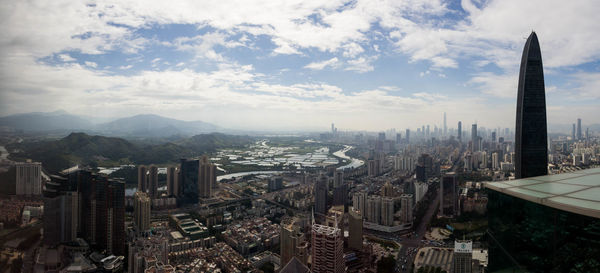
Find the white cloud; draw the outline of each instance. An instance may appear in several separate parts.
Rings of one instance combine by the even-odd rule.
[[[84,62],[86,66],[93,68],[97,68],[98,64],[97,66],[97,63],[89,61],[86,61]]]
[[[369,72],[374,70],[373,62],[378,59],[378,56],[369,56],[367,57],[360,57],[356,59],[350,60],[347,61],[347,65],[345,69],[346,70],[351,71],[355,71],[359,73],[364,73]]]
[[[58,57],[61,61],[66,62],[71,62],[76,61],[76,59],[67,54],[59,54]]]
[[[122,70],[127,70],[133,67],[133,65],[129,64],[131,65],[121,66],[118,68]]]
[[[327,67],[330,67],[335,68],[340,66],[340,63],[337,57],[335,57],[328,60],[323,61],[319,62],[314,62],[307,64],[307,65],[303,67],[306,68],[314,70],[322,70]]]

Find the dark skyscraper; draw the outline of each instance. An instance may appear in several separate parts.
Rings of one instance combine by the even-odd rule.
[[[96,239],[97,247],[115,255],[125,255],[125,184],[121,181],[109,179],[105,177],[99,177],[95,185],[96,209]]]
[[[158,168],[153,165],[149,167],[149,172],[147,180],[148,187],[148,191],[150,198],[157,198],[158,196]]]
[[[314,212],[322,215],[326,215],[328,210],[327,205],[327,197],[328,193],[327,186],[328,181],[327,180],[327,176],[323,174],[321,174],[316,182],[315,187],[314,193],[315,195],[315,207]]]
[[[577,120],[577,139],[580,140],[582,139],[582,131],[581,120],[579,117]]]
[[[178,205],[197,204],[199,199],[199,171],[200,164],[199,160],[193,160],[181,159],[180,172],[178,187],[179,196],[178,201]]]
[[[406,133],[405,135],[407,145],[410,141],[410,129],[406,129]]]
[[[577,124],[573,123],[572,128],[572,139],[575,140],[576,134],[576,125]]]
[[[138,166],[138,184],[137,191],[146,192],[147,192],[148,182],[147,170],[146,166]]]
[[[538,40],[534,31],[528,38],[524,48],[521,62],[518,89],[515,137],[515,175],[517,179],[543,175],[547,175],[547,126],[546,115],[545,92],[542,59]]]
[[[458,123],[458,139],[460,143],[462,140],[462,123],[460,120]]]

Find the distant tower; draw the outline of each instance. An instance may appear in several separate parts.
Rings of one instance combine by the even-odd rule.
[[[201,198],[210,198],[212,195],[212,189],[215,188],[216,182],[216,166],[209,161],[207,156],[203,156],[199,163],[199,193]]]
[[[462,142],[462,123],[460,120],[458,123],[458,138],[459,142]]]
[[[147,170],[146,166],[140,165],[142,166],[138,166],[138,182],[137,191],[144,192],[148,191],[147,190],[148,184]]]
[[[477,128],[477,124],[472,124],[471,137],[472,146],[472,150],[473,152],[478,151],[479,146],[478,143],[478,137]]]
[[[167,168],[167,190],[168,196],[178,196],[178,180],[179,172],[177,167],[172,166]]]
[[[331,133],[334,134],[335,132],[335,127],[333,122],[331,125]]]
[[[152,165],[149,169],[148,182],[148,188],[149,196],[152,200],[152,198],[157,198],[158,196],[158,169],[156,166]]]
[[[446,136],[447,134],[447,129],[446,116],[446,112],[444,112],[443,119],[443,135]]]
[[[575,140],[576,134],[576,125],[574,122],[572,125],[572,140]]]
[[[581,118],[578,118],[577,121],[577,139],[580,140],[582,139],[582,133]]]
[[[515,176],[517,179],[543,175],[547,175],[548,156],[547,153],[547,126],[544,82],[542,60],[539,44],[536,34],[533,31],[527,40],[524,48],[521,63],[519,79],[517,104],[516,119],[515,142]]]
[[[405,136],[407,145],[408,143],[409,145],[410,139],[410,129],[406,129]]]

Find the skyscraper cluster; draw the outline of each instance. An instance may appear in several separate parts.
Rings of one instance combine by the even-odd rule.
[[[68,173],[64,173],[60,175],[50,175],[51,181],[47,182],[44,193],[44,243],[51,246],[72,241],[78,237],[84,238],[88,243],[97,249],[106,251],[116,255],[123,255],[125,251],[125,185],[123,181],[111,179],[85,170],[75,170]]]

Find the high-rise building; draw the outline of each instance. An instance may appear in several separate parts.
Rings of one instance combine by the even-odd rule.
[[[311,240],[312,244],[312,261],[311,270],[315,273],[341,273],[346,272],[344,256],[343,255],[343,235],[340,228],[333,226],[331,227],[312,223],[312,236]]]
[[[402,138],[401,133],[397,133],[396,136],[396,144],[401,144],[402,140]]]
[[[411,194],[403,194],[400,196],[401,200],[401,222],[404,224],[413,222],[413,195]]]
[[[448,216],[453,216],[457,214],[457,195],[456,191],[457,183],[457,178],[456,173],[450,172],[443,175],[442,180],[440,184],[439,197],[440,201],[439,208],[439,215]]]
[[[382,197],[381,200],[381,222],[380,220],[381,225],[388,226],[393,226],[394,224],[395,203],[395,199],[391,197]]]
[[[500,167],[500,163],[499,154],[497,152],[493,152],[495,153],[492,153],[492,169],[494,170],[498,170]]]
[[[419,202],[425,195],[428,189],[428,187],[427,183],[415,182],[414,181],[415,195],[415,203]]]
[[[348,214],[349,215],[348,220],[348,231],[349,235],[348,240],[348,247],[354,250],[361,251],[363,246],[363,225],[362,212],[355,209],[351,208]]]
[[[91,245],[96,245],[96,239],[97,227],[96,222],[97,218],[96,211],[96,183],[98,175],[86,170],[78,170],[67,174],[71,184],[75,185],[79,196],[79,217],[78,232],[80,233],[79,237],[83,238]]]
[[[200,197],[205,198],[210,198],[212,195],[212,191],[216,186],[216,165],[210,162],[207,156],[203,156],[200,161],[199,172],[199,193]]]
[[[44,244],[52,246],[73,241],[77,238],[78,219],[79,215],[78,208],[78,195],[76,191],[68,191],[68,179],[61,176],[51,175],[50,180],[46,185],[43,196],[44,206],[44,214],[43,229],[44,227],[43,240]]]
[[[582,131],[581,118],[578,118],[577,121],[577,139],[580,140],[583,138],[582,135]]]
[[[16,195],[25,195],[30,196],[34,195],[38,196],[42,194],[42,187],[41,162],[16,162]]]
[[[145,193],[141,192],[136,192],[134,195],[134,221],[135,227],[138,232],[142,232],[147,231],[150,227],[151,203],[149,196]]]
[[[444,112],[443,119],[443,135],[446,136],[447,134],[447,129],[446,116],[446,112]]]
[[[367,193],[363,192],[355,192],[353,196],[353,208],[356,210],[360,211],[362,217],[363,216],[364,217],[366,213],[366,207],[367,197]]]
[[[466,240],[462,241],[458,240],[454,242],[455,244],[453,256],[453,273],[473,273],[472,266],[472,261],[473,257],[472,250],[472,240]]]
[[[275,176],[275,177],[270,178],[268,182],[268,188],[269,192],[277,191],[283,189],[283,177],[279,176]]]
[[[148,189],[149,197],[152,198],[158,198],[158,168],[153,165],[149,167],[148,178]]]
[[[457,134],[458,138],[458,141],[461,142],[462,142],[462,123],[460,120],[458,123],[458,136]]]
[[[179,195],[178,188],[178,178],[179,169],[173,166],[167,168],[167,195],[170,196],[176,197]]]
[[[315,202],[314,200],[315,206],[315,213],[321,214],[322,215],[326,215],[328,210],[327,199],[328,192],[327,187],[328,180],[326,175],[322,172],[316,182],[314,191],[315,193]]]
[[[368,196],[366,200],[366,207],[365,218],[367,222],[378,224],[381,222],[381,197],[379,196]]]
[[[333,193],[333,201],[332,205],[335,206],[339,206],[339,205],[343,206],[346,204],[347,196],[347,188],[345,184],[343,184],[339,186],[334,188]]]
[[[571,135],[572,140],[575,140],[576,138],[576,125],[574,122],[572,125],[572,137]]]
[[[473,152],[479,151],[478,136],[477,128],[477,124],[472,124],[471,137],[471,147]]]
[[[146,166],[145,166],[142,165],[138,166],[138,184],[137,191],[146,192],[147,192],[148,188],[148,171],[146,167]]]
[[[98,248],[106,250],[109,253],[117,255],[125,255],[125,184],[123,181],[108,179],[105,177],[98,177],[96,184],[96,191],[95,195],[96,199],[96,244]]]
[[[193,160],[181,159],[179,180],[178,187],[179,188],[178,193],[179,191],[178,205],[182,205],[197,204],[199,199],[199,167],[200,165],[199,160]]]
[[[410,129],[406,129],[405,136],[407,145],[408,144],[410,143]]]
[[[342,170],[336,170],[334,173],[334,181],[333,185],[335,189],[336,188],[342,185],[344,185],[344,171]]]
[[[533,31],[528,38],[524,48],[521,63],[519,79],[517,104],[515,138],[515,146],[516,160],[515,165],[515,178],[524,178],[543,175],[547,174],[548,161],[547,148],[547,127],[546,112],[545,93],[542,60],[539,44],[536,34]]]
[[[281,227],[280,240],[280,260],[281,264],[286,264],[294,257],[298,258],[303,264],[307,264],[308,250],[308,243],[304,235],[301,231],[300,227],[296,221],[298,219],[292,218],[293,219],[288,219],[282,223]]]

